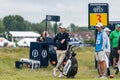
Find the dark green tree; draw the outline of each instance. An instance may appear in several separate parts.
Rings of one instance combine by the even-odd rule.
[[[3,24],[3,22],[0,18],[0,33],[3,33],[5,30],[5,28]]]
[[[4,25],[6,30],[9,31],[19,31],[17,30],[21,31],[25,31],[26,29],[26,27],[24,22],[24,18],[18,15],[8,15],[10,16],[5,16],[3,19],[3,25]]]
[[[37,31],[39,33],[43,33],[41,32],[45,31],[46,24],[46,20],[43,20],[39,23],[35,23],[37,24],[33,23],[31,26],[31,27],[33,31]],[[52,24],[49,22],[47,22],[47,30],[48,32],[52,32],[52,29],[51,31],[52,27]]]
[[[25,30],[28,31],[33,31],[32,28],[32,23],[28,22],[29,21],[24,21]]]

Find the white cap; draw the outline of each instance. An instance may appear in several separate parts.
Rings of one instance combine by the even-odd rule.
[[[105,29],[104,27],[104,31],[112,31],[110,29],[106,27]]]
[[[66,26],[62,25],[58,28],[66,28],[64,27]]]
[[[99,23],[95,26],[98,27],[103,27],[103,24],[101,23]]]

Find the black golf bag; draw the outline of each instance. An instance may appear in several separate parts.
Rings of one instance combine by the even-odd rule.
[[[63,75],[64,75],[68,78],[74,78],[74,77],[76,74],[78,70],[78,65],[77,61],[75,57],[76,53],[72,50],[73,46],[72,45],[68,45],[68,48],[66,52],[66,56],[63,63],[63,70],[62,68]]]

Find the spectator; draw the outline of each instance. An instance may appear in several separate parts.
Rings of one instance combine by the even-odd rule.
[[[44,31],[43,34],[44,37],[49,37],[49,35],[48,31]]]
[[[107,37],[107,43],[108,45],[106,50],[106,54],[105,58],[106,56],[105,62],[106,60],[107,70],[107,76],[110,76],[110,72],[109,65],[110,61],[109,63],[109,58],[111,50],[110,44],[109,35],[111,30],[110,29],[106,27],[104,30],[108,36]]]
[[[120,38],[119,36],[118,47],[118,52],[119,56],[118,65],[118,73],[120,69]]]
[[[37,39],[38,42],[42,42],[45,41],[45,38],[42,33]]]
[[[65,33],[65,26],[62,26],[58,29],[60,29],[60,33],[56,35],[54,39],[54,43],[58,43],[53,45],[55,45],[54,49],[56,50],[57,56],[57,60],[58,62],[56,66],[53,70],[53,75],[56,76],[56,72],[59,71],[57,70],[61,68],[61,65],[65,57],[65,53],[67,49],[67,44],[70,39],[69,40],[69,35],[66,31]],[[62,74],[62,71],[59,76],[60,77],[64,76]]]
[[[113,68],[116,69],[115,75],[116,74],[118,74],[118,71],[117,64],[119,56],[118,51],[118,42],[120,34],[120,24],[116,24],[115,29],[115,30],[110,33],[110,37],[109,35],[111,45],[113,57]]]
[[[118,52],[120,55],[120,38],[119,36],[118,47]]]
[[[99,69],[98,68],[99,72],[99,78],[107,78],[106,75],[106,65],[105,58],[106,54],[105,54],[107,42],[107,35],[103,30],[103,24],[102,23],[98,23],[96,26],[98,31],[96,41],[96,45],[95,49],[96,53],[95,55],[96,57],[96,61],[98,61],[98,67]]]

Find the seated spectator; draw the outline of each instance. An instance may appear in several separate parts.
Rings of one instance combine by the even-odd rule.
[[[42,33],[40,36],[40,37],[37,38],[38,43],[39,42],[43,42],[45,39]]]

